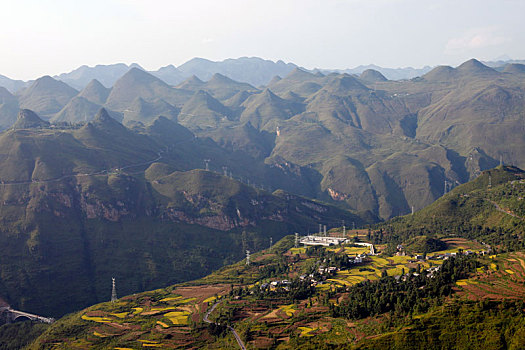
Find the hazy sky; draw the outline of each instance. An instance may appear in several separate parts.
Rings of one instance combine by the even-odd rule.
[[[169,64],[179,65],[194,57],[201,57],[213,60],[251,56],[296,63],[307,68],[351,68],[359,65],[372,63],[388,67],[420,66],[444,64],[456,65],[472,57],[485,60],[493,59],[505,54],[514,59],[525,59],[525,0],[257,0],[96,0],[84,1],[62,0],[3,0],[0,12],[0,74],[17,79],[32,79],[47,74],[52,75],[73,70],[83,64],[88,65],[137,62],[150,71]]]

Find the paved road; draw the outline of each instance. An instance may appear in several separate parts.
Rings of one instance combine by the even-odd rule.
[[[519,216],[509,211],[507,211],[501,208],[496,202],[492,201],[489,201],[495,206],[496,210],[497,210],[501,212],[514,217],[525,221],[525,218]]]
[[[246,350],[246,348],[242,340],[238,334],[233,327],[229,326],[227,326],[228,328],[233,334],[238,344],[242,350]],[[208,310],[203,318],[203,321],[209,323],[215,323],[209,320],[209,316],[222,301],[223,300],[221,300],[217,302]]]

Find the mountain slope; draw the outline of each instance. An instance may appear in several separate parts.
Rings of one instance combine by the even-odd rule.
[[[126,128],[102,109],[85,125],[62,129],[51,126],[31,112],[23,111],[15,128],[0,134],[0,213],[3,223],[0,233],[0,245],[4,247],[0,264],[0,295],[14,308],[45,315],[57,316],[105,299],[107,292],[107,281],[113,276],[118,278],[120,293],[127,294],[200,277],[225,264],[234,261],[244,254],[240,238],[244,230],[250,250],[265,248],[270,235],[277,239],[296,230],[313,229],[321,219],[330,226],[343,220],[360,225],[370,221],[347,211],[280,191],[273,194],[244,184],[234,179],[203,170],[189,170],[201,164],[205,156],[215,155],[213,161],[239,165],[231,168],[237,172],[245,164],[250,164],[243,175],[255,170],[255,176],[273,176],[278,182],[287,180],[299,187],[302,182],[291,180],[282,172],[240,153],[230,155],[210,140],[198,140],[185,128],[165,118],[157,119],[150,127],[134,131]]]
[[[88,84],[79,94],[78,96],[86,99],[93,103],[101,105],[105,103],[111,90],[105,87],[97,80],[93,78]]]
[[[19,103],[21,108],[30,109],[42,116],[48,118],[62,109],[74,96],[78,94],[78,91],[64,83],[56,80],[48,76],[45,76],[38,79],[29,87],[19,92]]]
[[[281,61],[275,62],[254,57],[253,58],[243,57],[237,59],[229,59],[219,62],[215,62],[200,58],[195,58],[178,67],[178,69],[188,75],[195,75],[202,80],[209,80],[213,74],[218,73],[237,81],[249,83],[254,86],[266,85],[275,75],[285,76],[297,66],[291,63],[287,64]]]
[[[132,104],[135,99],[139,97],[147,101],[158,99],[164,99],[166,102],[177,105],[187,94],[182,91],[171,87],[161,80],[150,74],[138,68],[132,68],[114,84],[106,102],[107,107],[118,111],[122,111]]]
[[[19,108],[18,99],[13,95],[6,89],[0,86],[0,130],[6,129],[10,127],[16,120]]]
[[[516,249],[522,249],[525,245],[525,212],[521,198],[525,191],[525,172],[517,167],[501,166],[484,172],[474,180],[463,185],[457,187],[435,202],[415,214],[395,219],[389,224],[395,235],[394,239],[402,241],[408,238],[422,234],[432,234],[436,232],[452,232],[459,236],[484,242],[499,250]]]
[[[201,279],[148,292],[123,297],[116,302],[102,303],[68,316],[54,324],[32,345],[31,350],[50,342],[59,349],[84,345],[101,348],[125,347],[132,348],[146,343],[156,347],[230,348],[242,344],[248,347],[292,349],[372,349],[383,348],[387,349],[498,348],[520,348],[524,334],[523,287],[525,267],[524,236],[504,237],[513,245],[495,244],[462,238],[465,220],[482,220],[501,236],[514,224],[514,229],[525,229],[525,219],[514,218],[509,212],[525,213],[521,199],[525,192],[525,171],[511,167],[501,167],[486,172],[477,179],[458,187],[434,204],[411,216],[387,222],[377,229],[345,231],[349,240],[343,245],[296,247],[293,236],[285,237],[274,245],[234,264],[224,267]],[[481,195],[500,203],[506,201],[508,212],[492,213],[478,203]],[[397,242],[391,239],[405,228],[416,233]],[[341,237],[343,228],[336,228],[327,234],[332,238]],[[413,242],[425,242],[410,256],[404,254],[417,245]],[[374,244],[375,252],[352,242]],[[460,194],[465,203],[451,208]],[[504,246],[513,252],[502,253]],[[194,184],[189,177],[182,182]],[[488,235],[478,235],[478,239],[486,239]],[[423,216],[434,221],[422,222]],[[422,253],[426,254],[426,258],[416,257]],[[497,213],[511,217],[510,221]],[[432,245],[437,249],[425,251]]]
[[[221,123],[221,119],[227,121],[232,113],[216,99],[207,92],[203,90],[199,90],[186,102],[181,110],[178,120],[183,125],[191,129],[203,129],[216,128]]]
[[[132,64],[129,66],[122,63],[116,63],[118,64],[104,65],[97,65],[93,67],[89,67],[84,65],[68,73],[61,74],[55,78],[69,84],[74,87],[80,90],[83,89],[94,79],[102,83],[106,87],[111,87],[118,79],[132,68],[134,67],[141,68],[136,64]]]

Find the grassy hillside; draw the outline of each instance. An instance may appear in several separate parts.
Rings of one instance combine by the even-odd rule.
[[[346,230],[348,244],[328,247],[294,247],[294,236],[287,236],[272,247],[251,255],[250,265],[243,260],[220,269],[201,279],[122,298],[118,302],[99,304],[59,320],[31,345],[31,349],[93,348],[104,349],[119,347],[134,349],[149,346],[168,348],[184,347],[237,348],[234,336],[224,325],[232,325],[248,348],[296,349],[332,349],[389,348],[432,349],[455,348],[519,349],[522,344],[525,310],[523,284],[525,280],[525,253],[518,237],[513,237],[517,244],[494,244],[458,237],[460,232],[442,232],[428,236],[406,235],[413,227],[415,218],[425,232],[433,230],[435,224],[422,221],[425,211],[454,224],[476,216],[492,222],[493,227],[504,229],[507,220],[491,221],[491,214],[482,207],[463,206],[456,210],[440,210],[445,202],[460,194],[467,198],[490,196],[494,202],[504,199],[506,215],[519,213],[522,194],[523,172],[516,168],[507,167],[491,170],[477,179],[457,188],[435,204],[411,217],[402,218],[387,223],[394,234],[408,239],[399,241],[401,245],[393,250],[386,244],[375,244],[376,255],[366,255],[360,263],[351,262],[357,254],[368,253],[370,249],[352,242],[379,242],[390,233],[381,230]],[[203,321],[204,315],[215,303],[210,324]],[[328,234],[341,237],[342,228],[334,228]],[[492,177],[490,190],[486,189],[488,174]],[[499,253],[505,247],[513,252]],[[498,197],[502,191],[511,191],[504,196]],[[235,194],[235,187],[230,187],[230,195]],[[411,256],[426,253],[426,258]]]
[[[385,236],[385,240],[396,241],[403,241],[410,237],[420,235],[429,235],[433,237],[439,237],[443,235],[453,235],[482,241],[496,249],[501,250],[518,249],[524,246],[525,223],[523,207],[523,200],[525,193],[525,174],[521,169],[506,166],[492,169],[484,172],[476,179],[466,184],[457,187],[431,205],[411,215],[395,219],[383,226],[385,232],[393,234]]]
[[[234,348],[238,346],[230,331],[223,327],[203,322],[203,317],[213,304],[219,302],[210,317],[212,321],[233,326],[248,348],[294,349],[298,348],[315,349],[408,348],[412,349],[477,348],[497,349],[502,347],[520,349],[525,319],[523,295],[509,295],[502,283],[523,283],[523,253],[504,254],[487,258],[472,256],[414,262],[409,257],[380,255],[368,257],[363,264],[338,269],[334,274],[321,275],[314,271],[314,279],[324,282],[313,288],[309,277],[303,283],[297,276],[317,270],[319,262],[325,261],[331,265],[344,264],[343,255],[353,255],[360,248],[351,246],[313,249],[293,248],[293,238],[288,236],[270,249],[252,255],[252,263],[248,265],[243,261],[223,268],[200,280],[122,298],[117,303],[103,303],[65,317],[52,326],[32,344],[31,349],[49,349],[84,348],[107,349],[116,347],[136,349],[146,346],[166,348]],[[466,293],[468,286],[480,284],[483,278],[490,278],[492,284],[501,283],[499,289],[493,288],[492,294]],[[431,277],[425,277],[425,270],[437,266],[442,267]],[[292,281],[286,285],[268,283],[283,280]],[[393,276],[405,275],[398,283]],[[494,270],[509,271],[496,276]],[[470,246],[473,242],[463,241],[463,245]]]

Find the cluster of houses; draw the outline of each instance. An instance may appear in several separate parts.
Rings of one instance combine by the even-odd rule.
[[[324,283],[328,276],[340,270],[338,267],[332,266],[326,266],[320,265],[317,270],[318,275],[313,273],[300,275],[299,278],[302,281],[309,280],[312,286]],[[281,280],[279,281],[273,281],[268,283],[264,283],[260,285],[260,289],[268,289],[272,291],[278,288],[282,288],[285,290],[289,290],[289,285],[292,283],[288,280]],[[358,264],[362,263],[367,256],[366,252],[361,254],[357,254],[354,256],[348,256],[349,263],[354,264]]]
[[[267,289],[274,290],[279,287],[283,288],[284,290],[289,291],[291,283],[291,281],[287,280],[282,280],[280,281],[273,281],[268,283],[264,283],[260,285],[260,289]]]

